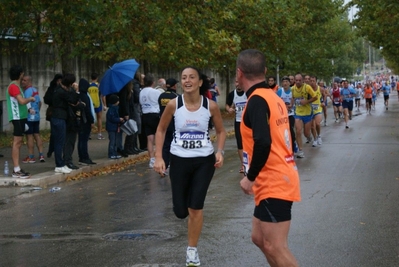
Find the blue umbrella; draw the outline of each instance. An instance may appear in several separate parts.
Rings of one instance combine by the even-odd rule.
[[[100,82],[100,91],[103,96],[108,95],[118,93],[128,82],[132,80],[137,70],[140,65],[136,61],[135,59],[130,59],[115,64],[107,70]]]

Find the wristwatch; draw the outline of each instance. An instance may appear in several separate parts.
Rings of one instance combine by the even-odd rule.
[[[218,149],[217,152],[220,152],[222,155],[223,157],[225,153],[224,150],[222,150]]]

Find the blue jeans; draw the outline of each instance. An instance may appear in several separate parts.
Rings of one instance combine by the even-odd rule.
[[[113,156],[117,156],[118,155],[117,153],[118,133],[116,132],[110,132],[109,130],[108,135],[109,139],[108,152],[108,156],[109,158]]]
[[[63,150],[66,138],[66,120],[57,118],[51,118],[51,134],[53,138],[54,144],[54,155],[56,167],[61,167],[65,166],[65,163],[63,159]]]
[[[87,123],[82,125],[80,130],[78,134],[78,149],[79,161],[82,160],[87,160],[91,158],[89,158],[88,149],[88,143],[91,130],[91,124],[90,124]]]

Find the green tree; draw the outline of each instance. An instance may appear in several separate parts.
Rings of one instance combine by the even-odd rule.
[[[398,59],[399,51],[399,35],[397,32],[397,27],[395,22],[399,20],[399,2],[387,0],[353,0],[347,5],[356,7],[358,10],[354,20],[353,24],[359,31],[360,35],[370,42],[373,47],[381,48],[381,52],[387,62],[387,65],[396,72],[399,73],[399,63]]]

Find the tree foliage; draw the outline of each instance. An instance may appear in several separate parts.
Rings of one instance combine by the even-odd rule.
[[[399,18],[399,2],[390,0],[352,0],[349,4],[349,6],[355,6],[358,10],[354,20],[353,24],[358,30],[361,36],[363,36],[371,43],[373,47],[381,48],[382,54],[388,63],[387,65],[397,73],[399,72],[399,36],[396,23]]]
[[[146,66],[146,71],[150,71],[154,65],[166,69],[173,69],[188,65],[220,71],[227,70],[234,74],[236,56],[242,49],[255,48],[264,52],[267,57],[269,73],[275,73],[278,65],[283,74],[291,74],[298,71],[312,73],[325,78],[331,78],[334,73],[341,73],[345,77],[350,77],[361,60],[354,49],[357,38],[346,17],[342,0],[282,0],[205,0],[199,1],[183,0],[175,1],[133,0],[77,0],[70,2],[43,0],[29,0],[22,5],[15,1],[0,5],[0,24],[4,28],[14,28],[14,34],[20,37],[30,36],[30,41],[22,42],[26,51],[50,40],[57,51],[64,71],[72,71],[71,59],[78,57],[93,58],[111,62],[119,61],[128,58],[135,58]]]

